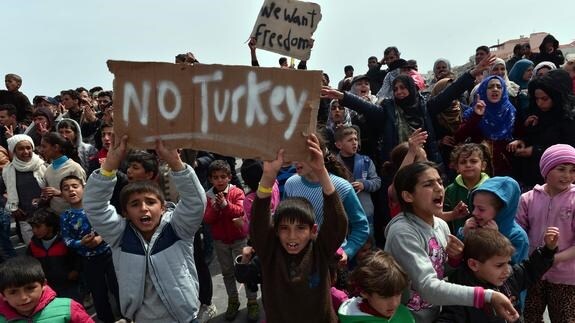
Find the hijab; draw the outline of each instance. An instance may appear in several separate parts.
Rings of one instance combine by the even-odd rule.
[[[484,101],[486,105],[485,112],[479,124],[480,129],[484,137],[493,140],[512,140],[513,130],[515,121],[516,109],[509,100],[509,97],[505,80],[498,76],[490,75],[481,82],[477,91],[480,99]],[[502,94],[501,98],[498,102],[493,103],[488,100],[487,91],[488,84],[492,79],[496,79],[500,81],[502,88]],[[474,109],[469,109],[464,112],[464,119],[469,120],[474,112]],[[476,105],[474,101],[472,105]]]
[[[509,96],[514,97],[516,97],[519,92],[520,88],[516,83],[510,80],[508,76],[508,72],[506,68],[506,64],[504,60],[500,58],[496,58],[493,64],[489,69],[489,73],[491,74],[494,68],[499,65],[503,65],[505,69],[504,77],[503,78],[505,81],[507,88]]]
[[[416,129],[424,127],[424,117],[420,108],[419,110],[419,105],[422,99],[419,94],[417,87],[411,77],[403,74],[397,76],[392,83],[393,89],[397,83],[400,82],[408,89],[409,95],[402,99],[396,98],[394,93],[394,102],[396,107],[395,112],[396,112],[399,137],[400,141],[404,141],[408,139],[412,132]]]
[[[12,162],[7,165],[2,171],[2,175],[6,185],[7,193],[7,200],[5,208],[11,212],[16,211],[19,207],[19,199],[16,182],[16,171],[21,172],[32,172],[40,187],[45,187],[44,176],[46,166],[44,162],[36,153],[32,152],[31,160],[27,162],[21,160],[13,153],[17,144],[23,141],[28,141],[31,145],[34,151],[34,144],[33,140],[30,136],[23,134],[19,134],[13,136],[7,140],[10,153],[14,156]]]
[[[534,65],[532,61],[527,59],[521,59],[515,63],[513,67],[509,73],[509,79],[518,85],[519,85],[520,89],[527,89],[529,80],[523,80],[523,75],[528,68],[533,66]]]

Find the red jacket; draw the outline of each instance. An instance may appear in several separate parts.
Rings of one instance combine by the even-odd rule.
[[[221,241],[227,244],[231,244],[235,241],[247,238],[248,233],[244,228],[243,221],[247,221],[244,216],[243,203],[245,196],[243,190],[235,186],[230,184],[224,192],[227,203],[227,205],[221,209],[215,205],[215,196],[213,188],[206,192],[207,200],[207,205],[204,217],[204,222],[210,226],[213,239]],[[235,222],[232,220],[240,217],[241,221]]]
[[[23,316],[10,306],[6,300],[2,299],[0,301],[0,315],[4,317],[8,321],[14,321],[18,320],[29,321],[38,313],[45,310],[50,310],[49,305],[56,297],[56,293],[47,285],[45,285],[44,290],[41,296],[40,300],[33,313],[28,317]],[[93,319],[88,315],[82,305],[73,300],[70,300],[70,313],[69,318],[61,321],[62,323],[66,322],[75,323],[94,323]],[[51,321],[57,323],[60,321]]]

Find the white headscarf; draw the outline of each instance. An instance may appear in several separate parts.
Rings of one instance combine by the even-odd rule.
[[[13,136],[7,140],[10,153],[14,156],[12,162],[7,165],[3,170],[2,174],[5,184],[7,192],[7,202],[5,208],[11,212],[16,211],[19,207],[19,200],[16,183],[16,170],[20,172],[32,172],[40,187],[45,187],[44,175],[46,168],[44,161],[39,156],[33,152],[31,160],[27,162],[22,161],[15,156],[14,151],[16,145],[22,141],[27,141],[31,143],[33,150],[34,148],[34,144],[32,139],[30,136],[23,134],[19,134]]]

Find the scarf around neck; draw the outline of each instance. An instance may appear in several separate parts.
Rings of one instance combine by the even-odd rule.
[[[13,161],[4,168],[2,174],[7,191],[7,200],[5,208],[9,211],[12,212],[16,211],[19,207],[19,199],[16,182],[16,171],[21,172],[32,172],[40,187],[45,187],[44,175],[46,168],[44,161],[36,154],[34,152],[30,161],[26,162],[20,160],[16,157],[14,157]]]

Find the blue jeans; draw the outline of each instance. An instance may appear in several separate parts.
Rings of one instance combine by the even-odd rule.
[[[0,210],[0,258],[5,259],[16,256],[16,252],[10,240],[10,226],[11,220],[10,213],[2,207]]]

